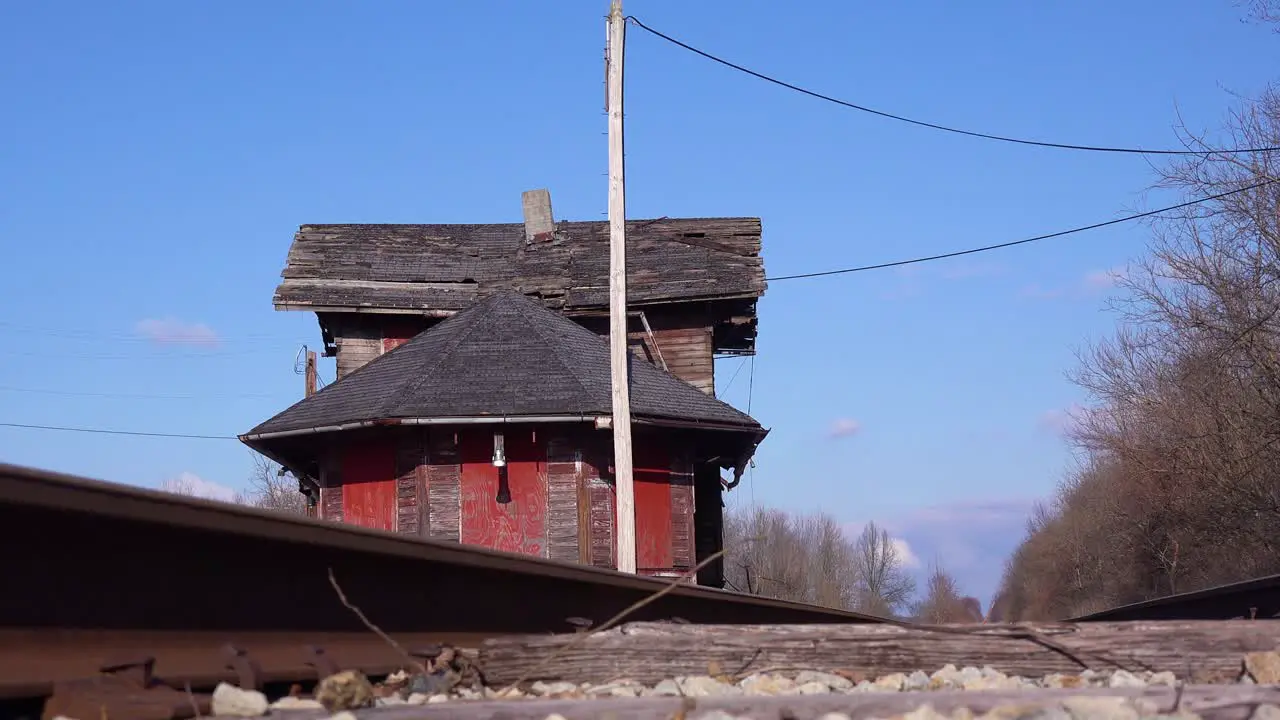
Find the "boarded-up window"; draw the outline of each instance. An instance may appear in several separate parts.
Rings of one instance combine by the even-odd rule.
[[[636,520],[636,556],[637,570],[661,570],[673,568],[674,558],[672,539],[672,510],[670,460],[665,448],[657,443],[641,441],[635,445],[633,467]]]
[[[460,433],[461,487],[461,542],[504,551],[542,557],[547,557],[547,479],[545,449],[534,441],[532,430],[509,427],[503,430],[506,465],[500,468],[492,464],[494,445],[493,432],[480,430]]]
[[[342,464],[342,515],[344,523],[388,531],[396,531],[396,455],[394,446],[388,442],[368,441],[353,444],[344,450]]]

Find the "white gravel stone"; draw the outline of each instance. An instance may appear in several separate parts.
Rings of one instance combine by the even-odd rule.
[[[686,696],[697,697],[743,695],[743,690],[735,685],[728,684],[710,676],[689,676],[676,679]]]
[[[377,698],[375,701],[375,705],[379,707],[386,707],[403,705],[408,704],[406,700],[397,694],[394,694]]]
[[[598,685],[588,685],[583,688],[585,694],[597,697],[639,697],[646,688],[632,680],[620,680],[614,682]]]
[[[531,686],[531,690],[533,694],[542,696],[566,693],[572,693],[578,691],[579,687],[575,683],[559,681],[549,683],[538,681]]]
[[[1144,687],[1148,684],[1141,678],[1128,671],[1121,669],[1112,674],[1108,679],[1108,686],[1114,688],[1122,688],[1126,687],[1131,688]]]
[[[1079,696],[1063,699],[1062,705],[1073,719],[1080,720],[1137,720],[1140,716],[1138,708],[1124,698]]]
[[[832,690],[841,691],[849,690],[854,687],[854,683],[849,679],[836,674],[807,670],[797,673],[795,680],[797,684],[802,686],[806,684],[816,682],[823,683]]]
[[[950,720],[949,716],[938,712],[929,703],[904,714],[901,716],[903,720]]]
[[[1173,672],[1167,671],[1154,673],[1148,680],[1148,684],[1152,685],[1173,686],[1177,686],[1177,679]]]
[[[408,696],[406,703],[410,705],[419,705],[426,704],[428,701],[430,696],[422,693],[413,693]]]
[[[801,684],[795,687],[790,693],[800,695],[827,694],[832,692],[831,687],[825,683],[813,681]]]
[[[319,701],[309,698],[302,698],[291,696],[285,696],[270,704],[270,708],[274,710],[292,710],[315,709],[323,709],[323,705]]]
[[[1250,720],[1280,720],[1280,708],[1275,705],[1267,704],[1263,704],[1256,708],[1250,717]]]
[[[893,673],[876,679],[874,683],[877,689],[892,691],[901,691],[904,687],[906,680],[906,676],[901,673]]]
[[[352,712],[343,710],[333,715],[329,716],[328,720],[358,720],[357,716]]]
[[[904,685],[904,689],[914,691],[925,690],[929,688],[932,680],[930,676],[922,671],[918,670],[907,676]]]
[[[681,696],[681,689],[674,679],[664,679],[652,688],[642,693],[643,695],[654,696]]]
[[[872,682],[864,679],[855,685],[851,692],[880,692],[884,690],[878,687]]]
[[[938,689],[953,687],[958,686],[960,682],[959,672],[953,664],[947,664],[942,668],[934,672],[930,677],[930,687]]]
[[[446,702],[450,700],[449,696],[444,694],[436,694],[432,695],[426,700],[427,704],[434,704],[439,703]]]
[[[764,674],[753,674],[739,682],[738,686],[748,695],[782,695],[791,692],[796,685],[794,680],[783,676]]]
[[[696,716],[696,720],[740,720],[741,716],[734,715],[722,710],[716,709],[700,715]],[[744,718],[743,720],[749,720]]]
[[[215,689],[212,695],[212,704],[211,708],[214,715],[221,715],[237,717],[259,717],[267,714],[269,707],[269,702],[263,693],[251,690],[247,690],[225,683],[220,683]]]

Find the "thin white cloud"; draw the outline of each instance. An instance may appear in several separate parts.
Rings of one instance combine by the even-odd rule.
[[[1117,269],[1113,268],[1108,270],[1097,270],[1086,273],[1083,279],[1083,283],[1086,288],[1096,290],[1104,290],[1112,288],[1116,286],[1126,277],[1126,273],[1124,269]]]
[[[974,278],[991,277],[1003,275],[1007,272],[1007,267],[998,263],[955,262],[944,266],[938,272],[939,277],[950,280],[958,280]]]
[[[923,565],[918,555],[907,540],[894,534],[888,527],[876,522],[877,527],[881,530],[890,530],[889,541],[894,549],[901,564],[908,569],[918,569]],[[844,535],[855,543],[867,527],[868,523],[863,522],[842,523],[841,528]]]
[[[1086,419],[1089,409],[1079,404],[1073,404],[1066,408],[1050,410],[1043,413],[1037,418],[1036,425],[1040,430],[1059,436],[1067,436]]]
[[[892,537],[890,541],[903,567],[910,569],[916,569],[921,567],[922,563],[909,544],[905,539]]]
[[[840,418],[832,422],[828,432],[828,438],[834,439],[841,438],[850,437],[859,433],[862,429],[861,423],[854,419],[850,418]]]
[[[1103,270],[1092,270],[1085,273],[1077,280],[1070,284],[1058,287],[1047,287],[1034,282],[1021,288],[1020,294],[1025,297],[1041,299],[1051,299],[1068,298],[1079,299],[1092,297],[1116,288],[1127,275],[1124,268],[1114,268]]]
[[[157,344],[211,346],[217,345],[220,341],[216,332],[205,323],[191,323],[170,317],[158,319],[151,318],[138,321],[134,330],[143,337]]]
[[[176,494],[228,502],[235,502],[237,498],[236,490],[213,481],[206,480],[193,473],[183,472],[177,476],[161,482],[159,488],[164,491]]]
[[[984,607],[988,604],[999,583],[1004,563],[1024,536],[1027,520],[1034,506],[1034,497],[1011,497],[1000,499],[977,498],[956,502],[905,509],[901,513],[884,518],[883,525],[895,540],[900,538],[907,542],[913,556],[934,559],[957,579],[963,594],[976,596]],[[913,570],[922,583],[928,568],[917,565]]]
[[[994,263],[954,261],[937,267],[921,264],[902,266],[893,269],[893,275],[899,279],[895,286],[880,293],[882,299],[891,300],[906,299],[922,295],[928,286],[942,283],[995,277],[1005,275],[1008,269],[1004,264]]]

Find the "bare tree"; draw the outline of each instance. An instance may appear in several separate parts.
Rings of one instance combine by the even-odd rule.
[[[231,489],[214,482],[210,482],[190,473],[183,473],[175,477],[167,479],[161,482],[159,486],[160,490],[174,494],[230,503],[237,503],[241,501],[240,494]]]
[[[1092,396],[1093,409],[1079,418],[1071,438],[1085,458],[1028,529],[1028,536],[1008,564],[999,597],[1005,619],[1041,619],[1076,615],[1104,607],[1280,571],[1280,363],[1280,182],[1280,152],[1226,154],[1207,152],[1160,165],[1158,187],[1180,191],[1186,198],[1220,197],[1152,219],[1149,253],[1127,270],[1114,305],[1121,321],[1114,336],[1087,349],[1073,379]],[[1272,85],[1254,101],[1244,101],[1229,115],[1223,139],[1215,141],[1183,130],[1185,145],[1195,149],[1280,147],[1280,88]]]
[[[729,588],[742,592],[839,608],[852,608],[856,600],[857,580],[853,546],[834,519],[824,514],[794,517],[780,510],[758,508],[751,511],[727,512],[724,537],[726,583]]]
[[[253,465],[249,478],[247,491],[232,494],[214,490],[212,485],[203,484],[198,478],[185,475],[163,481],[160,485],[160,489],[174,494],[218,500],[292,514],[307,515],[307,498],[300,492],[297,480],[291,476],[280,472],[280,465],[258,454],[252,453]]]
[[[882,616],[890,616],[906,606],[915,592],[915,580],[905,571],[904,558],[887,531],[870,522],[864,529],[855,544],[856,576],[858,580],[857,607],[861,611]]]
[[[912,605],[912,617],[919,622],[932,624],[981,622],[982,618],[980,604],[975,598],[962,596],[953,577],[936,564],[926,584],[925,595]]]
[[[300,491],[297,479],[291,475],[282,473],[280,465],[261,455],[255,453],[253,466],[249,479],[249,489],[242,502],[257,507],[292,514],[307,515],[307,498]]]
[[[1237,0],[1236,4],[1245,7],[1249,19],[1260,23],[1273,25],[1273,32],[1280,32],[1280,0]]]

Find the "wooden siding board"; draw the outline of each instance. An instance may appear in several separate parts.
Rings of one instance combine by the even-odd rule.
[[[695,490],[693,494],[695,535],[695,557],[698,563],[718,552],[723,548],[723,505],[719,469],[711,463],[694,465]],[[697,577],[698,584],[714,587],[724,587],[723,558],[719,558],[700,570]]]
[[[597,567],[616,568],[614,529],[615,517],[614,511],[615,491],[609,470],[612,447],[610,442],[601,442],[599,447],[584,448],[584,482],[589,503],[589,564]]]
[[[429,535],[431,539],[460,542],[460,472],[455,435],[450,431],[433,431],[430,436],[427,460],[427,490],[430,516]]]
[[[669,488],[670,494],[672,544],[672,565],[675,569],[686,570],[693,567],[695,551],[694,508],[694,491],[691,459],[687,452],[682,451],[675,454],[672,459]]]
[[[337,349],[336,376],[340,378],[361,367],[380,355],[382,351],[382,340],[376,328],[349,326],[335,333],[335,344]]]
[[[424,482],[425,469],[423,465],[424,451],[421,435],[415,433],[402,438],[396,449],[396,490],[397,530],[401,533],[416,535],[425,534],[424,514],[429,513],[428,504],[422,491]]]
[[[548,514],[547,521],[548,557],[554,561],[580,562],[579,539],[579,470],[578,453],[573,446],[572,438],[559,434],[546,438]]]
[[[343,522],[343,510],[342,473],[340,456],[336,449],[328,451],[323,461],[324,468],[321,480],[322,484],[319,506],[319,512],[321,519],[335,522]]]

